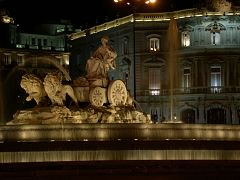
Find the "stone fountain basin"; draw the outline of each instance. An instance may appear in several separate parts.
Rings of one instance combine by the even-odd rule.
[[[171,123],[163,124],[138,124],[134,123],[128,124],[121,123],[115,124],[95,124],[75,124],[41,125],[16,125],[0,126],[0,163],[48,162],[80,162],[119,161],[131,161],[142,160],[146,161],[167,160],[240,160],[240,125],[217,125],[195,124],[175,124]]]
[[[109,123],[105,124],[91,123],[87,123],[83,124],[73,124],[29,125],[12,125],[0,126],[0,142],[11,141],[22,141],[26,142],[51,141],[105,141],[128,140],[140,140],[144,141],[167,140],[209,140],[232,141],[240,141],[240,125],[224,125],[216,124],[212,125],[208,124],[176,124],[172,123],[162,124],[155,124],[133,123]]]

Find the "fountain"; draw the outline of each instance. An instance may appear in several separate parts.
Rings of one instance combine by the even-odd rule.
[[[168,68],[169,86],[169,99],[170,119],[167,120],[162,123],[182,123],[182,121],[176,119],[176,116],[174,106],[173,91],[176,86],[174,85],[178,82],[178,78],[176,73],[177,61],[178,39],[179,41],[178,34],[178,29],[176,20],[175,20],[173,16],[170,20],[167,34],[169,51],[168,62]]]
[[[109,81],[108,74],[109,69],[115,69],[115,59],[117,55],[115,51],[108,44],[108,37],[102,37],[102,45],[96,51],[91,58],[89,58],[86,65],[87,73],[86,77],[80,77],[72,81],[66,70],[62,67],[57,66],[57,63],[52,63],[61,70],[60,71],[47,73],[43,79],[34,74],[23,74],[20,85],[28,95],[25,101],[31,101],[32,99],[37,103],[36,107],[17,111],[14,115],[13,118],[7,125],[25,124],[51,124],[74,123],[151,123],[150,115],[138,110],[135,107],[136,102],[130,95],[126,88],[125,83],[121,80],[115,80]],[[52,62],[49,58],[46,62]],[[67,97],[70,103],[67,103]],[[106,53],[103,55],[100,53]]]
[[[0,163],[8,165],[7,172],[13,173],[9,171],[9,163],[11,163],[11,168],[16,162],[20,166],[26,166],[26,163],[32,162],[41,164],[37,166],[42,171],[41,165],[44,161],[47,164],[59,162],[62,164],[69,164],[65,162],[83,163],[90,162],[89,166],[84,165],[84,168],[74,168],[78,170],[77,175],[80,175],[81,170],[95,173],[96,169],[87,169],[97,164],[99,168],[103,162],[110,163],[105,169],[111,169],[112,162],[119,163],[125,162],[127,166],[122,169],[126,174],[125,169],[129,167],[127,164],[131,161],[136,163],[137,168],[139,164],[152,162],[161,164],[164,161],[181,160],[208,160],[240,160],[240,148],[239,150],[240,129],[240,125],[233,125],[181,124],[175,125],[179,122],[175,118],[173,94],[174,85],[178,78],[174,74],[177,62],[176,59],[177,40],[171,40],[169,51],[169,86],[170,92],[169,101],[171,111],[169,120],[164,124],[152,124],[148,115],[136,109],[133,103],[137,103],[129,94],[125,86],[124,82],[120,80],[110,81],[105,76],[109,68],[115,68],[114,63],[110,60],[106,64],[102,64],[96,60],[97,54],[94,55],[88,65],[95,61],[93,69],[97,70],[99,65],[102,69],[97,71],[97,78],[90,73],[87,77],[83,77],[70,81],[67,73],[63,69],[58,72],[48,73],[43,79],[34,74],[27,74],[23,75],[20,85],[28,94],[27,101],[33,99],[37,105],[32,108],[17,111],[13,119],[4,126],[0,126]],[[171,39],[177,39],[177,28],[175,19],[171,19],[169,27],[169,34],[171,34]],[[71,173],[68,168],[59,166],[62,176],[64,169],[68,171],[68,176]],[[146,171],[150,176],[152,166]],[[68,96],[70,97],[70,103],[65,103]],[[172,165],[170,165],[171,170],[169,174],[173,172]],[[50,171],[48,167],[48,172],[44,171],[47,175]],[[136,169],[130,173],[132,176]],[[164,173],[166,174],[165,167],[163,167]],[[111,171],[111,177],[114,171]],[[63,82],[64,78],[67,82]],[[200,167],[202,170],[202,162]]]

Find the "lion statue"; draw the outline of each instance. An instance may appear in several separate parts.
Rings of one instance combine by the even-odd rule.
[[[32,74],[27,74],[23,75],[21,80],[20,85],[26,92],[27,94],[28,92],[28,98],[27,96],[26,101],[31,101],[33,98],[37,104],[38,104],[43,101],[43,100],[46,96],[47,95],[44,89],[43,83],[41,79],[36,76]]]
[[[68,94],[75,103],[76,104],[78,103],[73,88],[69,85],[63,85],[62,82],[62,77],[60,73],[48,73],[45,77],[43,82],[44,88],[47,94],[53,105],[56,105],[63,106],[65,101],[66,101],[66,95]]]

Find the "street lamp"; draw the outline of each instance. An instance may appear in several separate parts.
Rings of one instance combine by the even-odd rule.
[[[137,3],[140,2],[144,2],[146,4],[152,4],[156,3],[157,0],[134,0],[133,2]],[[129,5],[133,4],[129,1],[127,0],[114,0],[114,3],[124,3],[128,5]]]
[[[144,4],[149,6],[157,3],[157,0],[113,0],[115,4],[121,4],[129,6],[132,6],[135,11],[136,9],[136,7],[140,6],[143,2]]]

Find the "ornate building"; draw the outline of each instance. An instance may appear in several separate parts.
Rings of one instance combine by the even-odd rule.
[[[240,11],[238,7],[234,7],[228,12],[213,12],[206,9],[189,9],[180,11],[161,13],[156,13],[134,14],[81,31],[70,35],[69,37],[72,41],[72,52],[70,60],[70,71],[73,79],[85,73],[84,69],[86,61],[97,46],[102,35],[109,35],[111,44],[118,53],[117,62],[117,69],[109,73],[109,79],[124,79],[130,92],[141,106],[142,110],[151,114],[156,123],[168,120],[176,121],[180,120],[186,123],[232,124],[239,124],[240,120],[240,37]]]
[[[32,102],[27,103],[24,101],[26,94],[20,86],[15,86],[20,83],[21,75],[27,72],[37,74],[40,76],[44,76],[47,72],[55,70],[63,66],[68,72],[69,58],[69,54],[66,38],[66,33],[73,32],[72,27],[69,23],[63,22],[59,24],[47,24],[39,25],[30,32],[23,32],[18,24],[14,23],[14,21],[6,10],[1,10],[0,13],[1,20],[0,25],[0,79],[0,95],[1,99],[0,104],[0,124],[4,124],[11,119],[16,110],[31,106]]]

